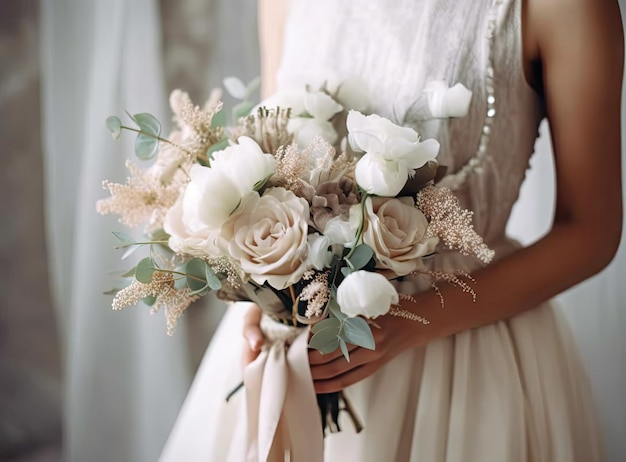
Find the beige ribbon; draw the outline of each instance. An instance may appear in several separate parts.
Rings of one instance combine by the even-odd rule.
[[[308,342],[308,329],[296,328],[281,324],[264,317],[260,324],[267,341],[257,359],[247,366],[244,372],[244,381],[246,393],[247,421],[247,462],[319,462],[323,461],[323,436],[320,416],[308,360],[307,346]]]

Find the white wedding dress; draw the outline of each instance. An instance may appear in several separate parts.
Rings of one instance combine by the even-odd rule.
[[[501,259],[518,246],[505,237],[505,226],[520,189],[543,115],[539,99],[525,81],[522,67],[521,0],[370,0],[361,2],[329,0],[292,0],[279,85],[288,86],[358,76],[368,82],[373,112],[417,129],[423,139],[435,138],[441,143],[440,162],[454,172],[443,181],[456,192],[464,206],[475,211],[475,226]],[[529,461],[562,462],[602,460],[601,441],[584,372],[566,324],[550,305],[543,305],[509,320],[433,341],[427,347],[404,352],[369,378],[345,390],[366,428],[358,435],[345,420],[342,432],[324,438],[325,461],[385,462],[389,461],[506,462]],[[160,460],[168,462],[245,461],[245,428],[244,393],[239,393],[227,404],[225,395],[241,381],[241,326],[245,303],[230,307],[207,353]],[[422,89],[431,80],[443,80],[452,85],[459,82],[473,91],[469,115],[460,119],[432,118]],[[434,266],[445,269],[476,270],[479,262],[448,251],[436,257]]]

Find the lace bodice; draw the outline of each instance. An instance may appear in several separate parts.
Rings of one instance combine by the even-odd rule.
[[[280,86],[323,82],[326,78],[341,79],[357,76],[365,80],[369,88],[373,111],[396,122],[415,128],[423,139],[436,138],[441,144],[439,162],[447,166],[449,174],[443,183],[455,190],[463,205],[473,210],[476,229],[489,243],[502,239],[511,209],[517,198],[533,148],[542,114],[539,98],[526,82],[522,63],[521,0],[369,0],[360,2],[329,0],[292,0],[283,60],[278,80]],[[430,114],[423,89],[431,80],[444,80],[451,86],[459,81],[473,92],[468,116],[458,119],[435,119]]]

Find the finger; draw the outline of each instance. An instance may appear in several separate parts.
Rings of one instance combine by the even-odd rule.
[[[357,367],[338,377],[335,377],[331,379],[314,381],[315,390],[317,394],[338,392],[368,377],[378,370],[385,361],[381,358],[380,360],[368,363]]]
[[[244,316],[243,335],[249,347],[252,352],[257,352],[257,356],[263,344],[264,340],[263,334],[260,328],[261,314],[262,314],[261,310],[258,306],[253,304],[248,310]]]
[[[314,365],[325,364],[334,361],[339,358],[343,358],[345,359],[341,350],[338,348],[331,353],[325,354],[320,353],[318,350],[310,349],[309,352],[309,363],[312,367]],[[351,352],[358,348],[358,346],[351,344],[347,344],[348,351]]]
[[[253,350],[247,341],[245,341],[243,346],[242,353],[242,368],[244,368],[251,363],[257,358],[260,353],[261,349]]]
[[[311,372],[313,380],[326,380],[341,376],[365,364],[377,361],[380,357],[380,352],[363,348],[355,348],[350,354],[350,361],[348,362],[343,356],[339,357],[332,361],[326,363],[313,365],[311,367]]]

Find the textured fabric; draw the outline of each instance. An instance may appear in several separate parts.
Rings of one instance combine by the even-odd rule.
[[[542,116],[539,101],[524,79],[522,65],[520,1],[479,0],[375,0],[356,2],[292,0],[279,83],[283,87],[361,76],[369,85],[373,112],[417,129],[423,138],[436,138],[441,144],[440,162],[447,165],[451,174],[445,181],[456,191],[463,205],[475,211],[475,226],[496,251],[497,259],[514,251],[517,245],[505,237],[505,226],[523,180]],[[347,420],[342,423],[343,431],[325,438],[325,461],[471,461],[602,461],[597,427],[584,372],[566,326],[550,305],[543,305],[512,319],[433,341],[425,348],[406,351],[369,378],[345,390],[366,428],[356,435]],[[241,396],[226,405],[221,397],[238,381],[241,318],[244,308],[239,306],[227,313],[226,318],[205,359],[165,451],[163,460],[244,460],[240,445],[245,435]],[[429,112],[424,87],[433,80],[444,80],[451,86],[459,82],[474,92],[468,116],[461,119],[433,119]],[[480,265],[474,260],[449,251],[435,257],[434,267],[472,271]]]

